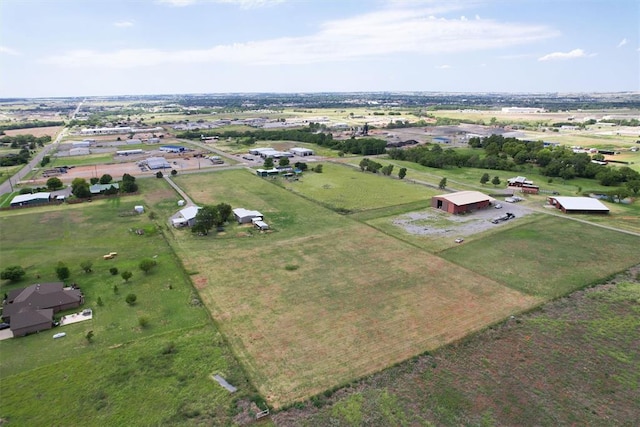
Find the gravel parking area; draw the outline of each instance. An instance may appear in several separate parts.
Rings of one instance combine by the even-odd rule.
[[[432,208],[422,211],[405,214],[400,216],[393,221],[394,225],[401,227],[410,234],[418,235],[453,236],[468,236],[493,228],[502,226],[505,222],[495,224],[491,223],[491,219],[507,213],[515,214],[515,218],[508,221],[510,223],[517,220],[522,217],[533,213],[533,211],[520,203],[508,203],[501,201],[497,201],[502,205],[501,209],[490,208],[463,215],[454,215]]]

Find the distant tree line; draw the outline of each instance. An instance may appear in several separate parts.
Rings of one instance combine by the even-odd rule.
[[[177,138],[194,139],[200,139],[201,135],[210,136],[217,136],[221,138],[242,138],[249,139],[255,142],[256,140],[273,141],[287,140],[311,143],[346,153],[368,155],[382,154],[385,153],[386,141],[374,138],[353,138],[346,140],[334,140],[332,133],[317,132],[318,125],[312,122],[308,127],[297,129],[293,129],[238,131],[230,130],[222,132],[208,131],[209,132],[195,131],[188,131],[177,134]]]
[[[515,171],[522,165],[527,163],[537,165],[543,175],[551,177],[559,177],[566,180],[578,177],[595,179],[605,186],[613,186],[640,180],[640,174],[628,167],[612,167],[594,163],[591,156],[586,153],[575,153],[571,150],[563,146],[545,148],[542,141],[522,141],[515,138],[508,138],[498,135],[494,135],[484,138],[470,138],[469,143],[470,147],[483,149],[483,153],[477,154],[458,152],[450,148],[444,151],[440,145],[414,147],[407,149],[391,149],[387,152],[392,159],[411,161],[429,167],[437,168],[458,167],[470,167],[497,170]]]

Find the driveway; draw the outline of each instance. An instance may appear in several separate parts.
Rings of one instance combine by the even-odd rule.
[[[14,337],[13,332],[12,333],[11,329],[3,329],[5,330],[0,330],[0,341],[2,340],[9,339]]]

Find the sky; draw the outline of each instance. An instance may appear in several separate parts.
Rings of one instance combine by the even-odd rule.
[[[640,0],[0,0],[0,98],[270,92],[302,93],[317,92],[378,92],[387,91],[551,93],[640,91]]]

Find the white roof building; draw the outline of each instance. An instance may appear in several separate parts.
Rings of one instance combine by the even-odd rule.
[[[263,220],[263,215],[259,211],[249,210],[242,208],[233,209],[233,213],[238,223],[251,223],[254,219],[258,219]]]
[[[11,206],[18,206],[37,203],[41,203],[48,202],[50,198],[51,193],[47,192],[39,192],[31,194],[24,194],[15,196],[10,203]]]
[[[611,210],[597,199],[586,197],[565,197],[559,196],[557,197],[549,197],[550,203],[566,213],[607,213]]]

